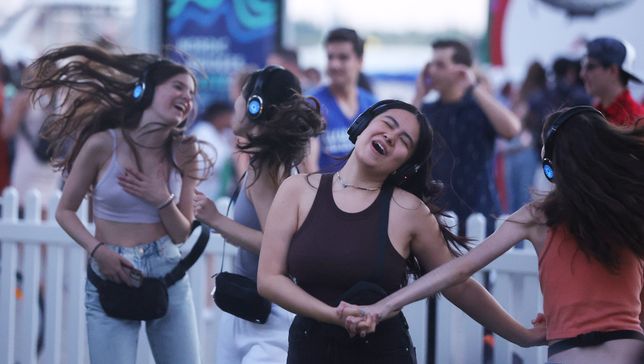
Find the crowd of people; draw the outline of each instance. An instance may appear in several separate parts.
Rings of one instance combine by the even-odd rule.
[[[644,81],[632,67],[635,50],[628,42],[608,36],[588,40],[582,59],[556,58],[550,71],[537,61],[530,65],[519,87],[509,82],[497,93],[479,70],[469,46],[457,39],[441,39],[431,43],[432,55],[418,75],[412,100],[378,100],[362,67],[366,44],[354,29],[335,28],[324,37],[327,83],[320,85],[319,73],[299,68],[296,51],[280,47],[268,56],[265,68],[242,70],[231,79],[230,99],[213,101],[196,117],[197,76],[185,66],[153,54],[124,54],[94,46],[74,45],[50,50],[25,68],[9,105],[0,104],[0,147],[0,188],[13,184],[22,194],[37,187],[46,199],[62,188],[55,220],[88,253],[90,267],[101,279],[135,290],[145,278],[170,275],[181,257],[177,245],[186,240],[193,219],[207,225],[239,248],[232,271],[256,285],[256,292],[272,303],[265,323],[224,312],[219,329],[226,333],[216,348],[217,363],[415,363],[416,354],[401,307],[439,292],[488,329],[521,346],[546,345],[552,363],[644,362],[644,209],[644,106],[632,98],[628,83]],[[523,240],[531,242],[537,252],[544,308],[529,328],[517,323],[471,275]],[[185,277],[166,287],[169,300],[164,316],[146,322],[147,334],[157,363],[200,363],[196,324],[190,284]],[[140,321],[115,317],[107,307],[103,289],[89,280],[86,285],[87,331],[91,363],[134,363]],[[488,238],[471,250],[464,221],[477,211],[486,217]],[[75,214],[86,195],[91,197],[95,233],[90,233]],[[221,196],[234,196],[234,215],[229,217],[216,207]],[[449,210],[457,216],[458,229],[444,223]],[[503,214],[510,215],[497,231],[494,226]]]

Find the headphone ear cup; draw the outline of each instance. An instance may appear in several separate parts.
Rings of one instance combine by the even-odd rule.
[[[355,145],[357,138],[366,128],[369,124],[372,118],[370,115],[370,108],[357,117],[346,132],[349,136],[349,140]]]
[[[154,85],[149,82],[148,78],[151,71],[154,67],[162,61],[158,61],[149,65],[143,70],[142,74],[137,82],[136,82],[132,92],[132,97],[135,103],[137,103],[140,109],[145,109],[151,104],[154,92]]]
[[[135,84],[134,89],[133,87],[132,97],[136,102],[140,102],[144,95],[145,91],[145,83],[141,81],[140,81]]]
[[[542,161],[542,167],[544,174],[548,181],[553,182],[555,174],[554,169],[550,160],[545,158]]]
[[[261,97],[257,95],[253,95],[248,99],[247,104],[247,113],[250,119],[254,120],[258,119],[261,115],[263,111],[263,101]]]
[[[395,185],[399,185],[412,176],[417,173],[420,168],[420,164],[411,164],[400,167],[393,176],[393,181]]]

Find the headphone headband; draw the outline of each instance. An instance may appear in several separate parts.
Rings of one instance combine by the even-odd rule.
[[[366,128],[369,124],[377,115],[381,114],[390,109],[400,109],[405,110],[415,115],[419,113],[417,109],[414,106],[400,100],[386,99],[377,102],[368,108],[359,115],[356,118],[348,129],[347,132],[350,141],[355,145],[357,138]]]
[[[544,173],[547,179],[552,182],[555,174],[552,162],[552,156],[554,148],[554,140],[558,130],[569,120],[580,113],[588,112],[597,114],[603,118],[603,114],[593,107],[589,106],[575,106],[569,108],[557,116],[555,120],[550,125],[544,136],[544,153],[542,161],[542,165]]]

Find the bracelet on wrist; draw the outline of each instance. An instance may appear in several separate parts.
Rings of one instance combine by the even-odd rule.
[[[92,250],[90,254],[90,258],[94,258],[94,256],[97,250],[103,245],[105,245],[105,243],[103,242],[99,242]]]
[[[157,207],[158,210],[160,210],[166,207],[171,204],[171,203],[174,199],[175,195],[174,193],[171,193],[168,199],[158,206]]]

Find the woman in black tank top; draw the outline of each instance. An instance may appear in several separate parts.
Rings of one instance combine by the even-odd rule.
[[[270,300],[297,314],[290,331],[288,363],[415,363],[415,355],[404,318],[400,314],[379,323],[376,332],[353,337],[341,329],[346,325],[354,333],[358,306],[345,305],[344,299],[356,304],[373,303],[406,283],[407,272],[418,275],[448,261],[466,246],[464,238],[453,235],[438,217],[443,212],[431,203],[440,189],[430,178],[432,131],[425,117],[414,107],[398,100],[385,100],[375,104],[358,117],[348,130],[349,138],[355,145],[344,167],[337,173],[329,175],[292,176],[280,186],[268,216],[262,244],[258,275],[259,292]],[[445,296],[471,316],[508,339],[524,345],[540,342],[544,335],[543,330],[528,330],[509,317],[482,286],[471,279],[445,292]],[[368,326],[373,318],[365,316],[362,325]]]

